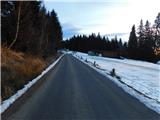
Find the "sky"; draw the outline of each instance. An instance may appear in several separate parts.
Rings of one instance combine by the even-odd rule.
[[[72,37],[73,35],[84,34],[88,35],[89,34],[93,33],[97,34],[99,33],[102,35],[107,36],[110,38],[114,37],[116,34],[119,39],[121,37],[123,41],[128,41],[129,35],[130,32],[133,25],[136,24],[136,30],[142,18],[145,24],[146,19],[147,21],[148,19],[151,24],[153,24],[156,17],[160,11],[160,0],[47,0],[43,1],[48,11],[50,11],[54,9],[58,16],[60,22],[62,26],[63,33],[63,37],[64,39]]]

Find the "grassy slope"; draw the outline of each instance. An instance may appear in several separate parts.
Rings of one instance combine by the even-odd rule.
[[[41,73],[44,68],[46,67],[46,63],[43,59],[38,57],[34,57],[30,55],[19,52],[18,52],[2,47],[1,50],[1,87],[1,99],[4,100],[8,98],[8,97],[12,95],[18,90],[22,88],[23,88],[24,84],[28,83],[28,81],[32,79],[36,76]]]

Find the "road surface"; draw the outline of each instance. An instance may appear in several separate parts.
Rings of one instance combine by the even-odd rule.
[[[65,55],[60,61],[55,68],[51,70],[45,79],[45,82],[37,87],[31,95],[23,100],[23,99],[18,103],[16,107],[11,108],[9,112],[5,112],[4,115],[2,113],[2,119],[11,120],[156,120],[160,119],[160,115],[153,111],[148,108],[136,99],[125,92],[111,81],[94,70],[70,55]]]

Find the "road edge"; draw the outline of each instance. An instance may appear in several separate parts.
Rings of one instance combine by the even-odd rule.
[[[106,77],[113,82],[119,87],[123,89],[124,91],[138,100],[148,108],[157,113],[160,115],[160,114],[159,110],[155,108],[155,107],[150,104],[148,104],[145,102],[143,102],[148,100],[149,99],[138,94],[137,93],[136,91],[132,91],[132,88],[130,88],[126,85],[124,84],[118,83],[119,81],[117,79],[105,74],[106,73],[102,71],[96,67],[93,66],[85,62],[83,58],[76,56],[72,54],[72,56],[84,64],[88,66],[99,73],[100,74],[104,76],[105,77]],[[155,101],[151,100],[149,101],[153,102]],[[130,91],[132,92],[129,92]]]
[[[62,54],[58,59],[48,66],[45,70],[41,72],[41,74],[36,77],[28,82],[26,85],[23,86],[25,87],[19,90],[13,95],[6,100],[1,102],[0,108],[0,112],[2,116],[2,112],[3,114],[12,104],[18,100],[18,98],[19,98],[23,95],[35,84],[45,75],[53,68],[55,67],[58,62],[59,64],[59,62],[65,54]]]

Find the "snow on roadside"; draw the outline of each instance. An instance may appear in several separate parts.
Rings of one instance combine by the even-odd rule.
[[[79,52],[73,55],[76,57],[86,64],[88,64],[97,71],[104,75],[108,78],[113,81],[119,86],[123,88],[126,92],[132,95],[138,99],[145,104],[145,105],[154,110],[158,113],[160,114],[160,65],[155,64],[147,62],[127,59],[122,60],[120,59],[107,58],[94,56],[88,56],[87,54]],[[115,78],[112,77],[108,75],[113,68],[115,68],[116,73],[119,77],[120,75],[121,81],[125,84],[123,84]],[[94,68],[96,67],[91,66],[91,62],[93,66],[94,61],[95,62],[100,66],[97,67],[101,69]],[[85,62],[86,60],[90,62],[87,63]]]
[[[65,54],[62,55],[54,62],[47,68],[38,76],[29,82],[28,84],[24,85],[24,89],[23,87],[22,89],[17,91],[17,93],[16,93],[12,96],[6,100],[4,101],[2,101],[0,108],[0,112],[3,113],[10,105],[14,103],[15,99],[16,100],[21,96],[32,86],[44,75],[55,66],[64,55]]]

